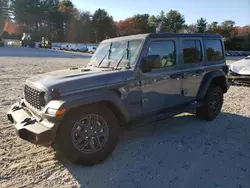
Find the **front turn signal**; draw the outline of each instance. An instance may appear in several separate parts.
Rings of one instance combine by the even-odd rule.
[[[64,114],[66,110],[67,109],[63,109],[55,110],[57,109],[48,108],[46,113],[53,116],[59,116]]]
[[[58,116],[63,115],[66,111],[66,109],[61,109],[56,111],[56,116]]]

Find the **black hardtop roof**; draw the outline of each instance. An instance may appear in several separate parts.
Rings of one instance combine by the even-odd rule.
[[[155,38],[163,38],[180,37],[196,37],[213,38],[222,38],[222,36],[218,34],[202,33],[149,33],[147,34],[142,34],[132,35],[120,37],[113,38],[102,41],[102,43],[108,42],[112,42],[124,40],[133,40],[138,39]]]

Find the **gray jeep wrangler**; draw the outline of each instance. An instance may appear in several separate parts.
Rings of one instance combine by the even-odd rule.
[[[219,114],[223,104],[223,95],[230,88],[227,79],[228,67],[226,63],[224,46],[222,36],[214,34],[188,34],[166,33],[155,33],[122,37],[105,40],[101,43],[87,65],[85,67],[62,70],[40,75],[27,79],[24,91],[24,97],[10,108],[7,114],[9,120],[15,124],[15,128],[19,137],[32,143],[45,146],[56,146],[59,152],[72,162],[83,165],[93,165],[104,161],[114,150],[118,140],[120,127],[145,124],[184,112],[195,110],[198,117],[207,120],[214,120]]]

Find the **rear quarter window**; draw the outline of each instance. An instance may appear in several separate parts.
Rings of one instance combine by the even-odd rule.
[[[206,52],[207,56],[207,60],[210,61],[214,61],[223,60],[224,58],[222,44],[221,40],[217,39],[205,39],[204,42]]]
[[[183,52],[184,62],[185,64],[194,63],[202,62],[202,50],[200,40],[193,40],[187,39],[189,40],[184,40],[182,44],[183,46]]]

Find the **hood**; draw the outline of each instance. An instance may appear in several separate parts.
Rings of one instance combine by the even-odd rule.
[[[45,90],[50,95],[52,88],[58,88],[61,95],[66,95],[70,93],[98,87],[104,87],[110,85],[127,81],[133,78],[133,70],[114,70],[98,68],[84,69],[78,68],[76,69],[70,69],[60,70],[38,75],[34,77],[30,78],[26,80],[26,84],[33,85],[38,88]]]
[[[248,57],[241,60],[235,62],[230,65],[230,70],[235,73],[242,75],[250,75],[250,56],[248,56]]]

